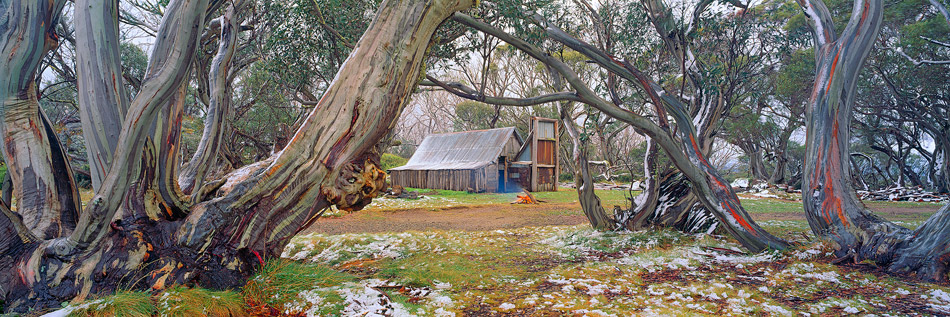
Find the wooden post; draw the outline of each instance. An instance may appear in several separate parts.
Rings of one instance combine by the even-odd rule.
[[[554,160],[553,183],[553,191],[557,191],[558,184],[559,180],[559,139],[559,125],[557,121],[554,121],[554,132],[553,136],[554,140],[553,155]]]
[[[539,130],[538,117],[532,117],[532,134],[531,163],[532,161],[531,168],[530,191],[536,191],[538,187],[538,153],[539,149],[538,148]]]

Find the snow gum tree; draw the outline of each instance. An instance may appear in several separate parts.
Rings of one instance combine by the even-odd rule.
[[[95,195],[82,210],[66,159],[37,105],[34,85],[39,60],[58,43],[54,31],[65,1],[0,1],[0,49],[3,53],[0,92],[4,102],[0,117],[0,130],[4,137],[3,154],[13,177],[18,207],[0,206],[0,300],[6,303],[5,311],[19,312],[56,306],[60,303],[122,288],[161,289],[174,284],[190,284],[216,288],[237,287],[267,259],[278,256],[291,237],[322,214],[331,204],[345,210],[359,209],[369,203],[383,183],[384,173],[379,168],[376,144],[391,129],[420,78],[420,71],[436,28],[454,12],[474,4],[465,0],[387,1],[380,4],[377,15],[323,95],[287,145],[273,156],[225,175],[223,179],[203,182],[201,171],[185,174],[192,192],[200,191],[207,194],[187,196],[179,189],[176,157],[181,126],[179,106],[184,84],[208,15],[225,2],[213,0],[172,0],[166,7],[140,90],[131,101],[119,78],[116,1],[76,1],[76,13],[81,111],[96,187]],[[213,71],[226,72],[234,39],[234,12],[240,4],[231,2],[222,20],[221,42]],[[215,148],[219,140],[207,135],[206,147]],[[211,74],[211,86],[219,86],[220,79]],[[191,161],[200,162],[202,153]]]
[[[858,75],[877,37],[883,18],[882,0],[854,0],[851,18],[841,35],[836,34],[830,12],[821,0],[799,0],[807,16],[814,36],[817,74],[806,111],[807,134],[802,196],[806,216],[812,231],[837,243],[837,254],[843,259],[856,261],[871,260],[895,273],[911,273],[926,281],[947,281],[947,265],[950,260],[950,205],[943,207],[914,231],[885,220],[871,213],[856,196],[851,184],[849,124],[852,118]]]

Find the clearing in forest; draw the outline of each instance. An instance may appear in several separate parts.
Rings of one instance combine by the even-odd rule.
[[[264,269],[241,290],[222,292],[177,288],[153,297],[145,293],[125,293],[86,303],[80,313],[112,312],[120,304],[127,307],[130,300],[146,304],[136,307],[162,313],[189,312],[214,313],[201,309],[202,299],[225,298],[232,302],[223,312],[291,316],[383,314],[400,316],[503,315],[695,315],[843,315],[847,314],[950,315],[950,287],[916,282],[888,275],[870,263],[834,265],[829,244],[806,240],[808,229],[803,217],[792,218],[801,202],[756,198],[745,198],[743,203],[767,229],[803,245],[787,252],[770,251],[749,255],[729,238],[713,234],[689,235],[667,230],[650,232],[599,232],[589,228],[570,191],[537,194],[546,204],[528,206],[510,205],[505,194],[478,195],[447,191],[415,201],[379,200],[364,211],[322,219],[306,233],[295,237],[280,259],[270,259]],[[941,205],[906,203],[873,203],[869,205],[890,219],[913,227]],[[599,192],[607,206],[623,203],[622,192]]]

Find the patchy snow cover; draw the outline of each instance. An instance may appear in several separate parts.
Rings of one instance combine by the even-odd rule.
[[[501,255],[510,249],[529,250],[553,262],[531,269],[540,269],[539,274],[512,273],[484,272],[485,278],[472,281],[455,279],[450,275],[424,281],[426,292],[414,293],[414,312],[378,298],[381,283],[364,280],[332,290],[346,299],[345,305],[330,303],[324,294],[322,304],[349,308],[341,314],[401,314],[453,316],[473,307],[484,306],[499,312],[509,312],[525,306],[547,314],[603,316],[623,315],[720,314],[731,315],[768,314],[779,316],[838,313],[882,314],[891,295],[925,295],[931,312],[950,312],[950,294],[942,288],[922,291],[918,286],[907,286],[899,281],[883,281],[865,273],[840,269],[816,259],[828,257],[829,246],[819,243],[797,250],[743,255],[734,252],[743,250],[727,237],[706,234],[688,235],[671,231],[633,232],[600,232],[582,225],[538,227],[470,232],[443,231],[381,234],[312,235],[295,238],[283,256],[335,267],[360,259],[374,260],[368,264],[378,269],[390,261],[402,261],[418,255],[449,254],[473,261],[498,261],[499,271],[524,269],[523,262],[508,263],[510,255]],[[793,309],[778,302],[776,298],[812,298],[829,290],[897,284],[880,297],[855,300],[837,298],[806,300]],[[801,229],[802,224],[789,221],[773,221],[766,225]],[[300,295],[300,302],[318,302],[317,298]],[[762,264],[782,261],[780,266]]]
[[[445,197],[432,196],[424,195],[417,199],[406,199],[381,197],[373,198],[372,202],[363,209],[366,210],[380,210],[403,209],[418,208],[441,207],[450,207],[459,205],[459,202]]]
[[[768,198],[778,198],[780,197],[774,194],[773,194],[766,189],[763,188],[757,192],[753,193],[752,195],[757,197]]]
[[[730,185],[731,187],[736,188],[740,188],[744,189],[749,187],[749,179],[743,178],[736,178]]]
[[[340,314],[348,316],[412,316],[401,304],[390,301],[386,295],[370,287],[366,286],[360,289],[345,288],[339,291],[340,294],[344,299],[346,306]]]
[[[929,292],[929,298],[926,296],[921,296],[928,299],[930,308],[938,312],[945,314],[950,314],[950,293],[944,291],[939,289],[934,289]]]

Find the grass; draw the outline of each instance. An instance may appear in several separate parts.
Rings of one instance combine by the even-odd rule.
[[[641,232],[599,232],[580,225],[533,227],[485,231],[418,231],[372,234],[365,233],[334,235],[310,234],[295,237],[279,259],[269,261],[241,290],[224,292],[176,287],[155,295],[144,292],[122,292],[78,305],[72,315],[84,316],[223,315],[345,315],[380,314],[433,316],[464,315],[579,315],[600,316],[623,315],[763,315],[932,314],[950,314],[950,288],[887,275],[870,264],[839,266],[830,264],[834,257],[829,242],[807,241],[792,250],[745,254],[733,239],[717,235],[690,235],[668,230]],[[759,224],[782,238],[804,241],[801,232],[811,232],[804,220],[775,220],[778,215],[801,213],[801,202],[761,198],[742,198],[743,206],[755,217],[766,217]],[[429,208],[444,208],[447,202],[463,205],[507,204],[514,194],[473,194],[451,191],[437,191],[430,200],[409,201],[418,208],[440,201]],[[572,204],[577,198],[573,189],[533,194],[550,204]],[[624,191],[597,191],[606,207],[624,202]],[[922,208],[935,205],[926,203],[874,203],[870,207]],[[913,227],[920,215],[896,214],[893,219]],[[581,213],[567,205],[562,209],[554,209],[550,214]],[[223,301],[224,308],[206,309]]]
[[[68,316],[157,316],[183,317],[188,316],[247,316],[246,306],[240,294],[230,291],[217,291],[199,288],[190,288],[178,286],[166,290],[159,295],[154,296],[147,292],[135,291],[120,291],[115,294],[81,304],[72,308]]]
[[[217,291],[199,288],[189,288],[181,286],[177,286],[166,290],[158,297],[157,306],[160,316],[186,317],[187,316],[219,316],[223,317],[234,316],[244,316],[248,315],[244,302],[240,294],[232,291]]]
[[[758,213],[802,212],[802,202],[798,201],[790,201],[774,199],[748,199],[740,198],[741,204],[748,212],[753,214]]]
[[[435,211],[446,208],[453,208],[497,204],[507,204],[515,200],[520,193],[470,193],[463,191],[439,190],[408,188],[406,190],[418,191],[423,197],[419,199],[399,199],[377,198],[363,210],[370,211],[389,211],[421,208]],[[572,189],[562,188],[555,192],[540,192],[532,193],[536,198],[550,204],[568,204],[575,203],[577,199],[577,192]],[[597,192],[606,210],[612,210],[613,205],[628,206],[630,202],[624,197],[628,195],[628,191],[613,190],[599,190]],[[335,217],[344,215],[345,213],[334,209],[326,212],[324,216]],[[636,195],[640,192],[634,191],[632,195]]]
[[[354,280],[354,276],[335,270],[323,265],[301,263],[280,259],[267,262],[258,274],[247,283],[243,289],[244,300],[256,311],[264,315],[271,312],[282,312],[286,314],[306,313],[324,315],[341,309],[340,305],[321,305],[324,301],[339,302],[343,299],[334,292],[332,288]]]
[[[136,291],[120,291],[110,296],[88,302],[82,305],[70,312],[69,316],[87,316],[94,317],[119,316],[140,317],[151,316],[158,311],[153,300],[148,292]]]
[[[911,313],[935,314],[950,308],[950,294],[945,286],[906,281],[857,267],[841,267],[829,264],[833,257],[827,244],[816,242],[785,252],[772,251],[754,255],[737,254],[719,250],[742,250],[728,238],[710,235],[688,235],[672,231],[620,233],[595,231],[583,226],[552,226],[475,232],[447,231],[381,234],[309,235],[295,238],[287,257],[351,272],[360,278],[356,285],[376,285],[380,280],[395,286],[389,288],[390,300],[401,309],[423,315],[438,315],[439,309],[460,314],[597,315],[659,314],[664,315],[749,314],[788,315],[802,313],[840,315],[855,311],[862,314]],[[410,296],[407,291],[425,289],[428,295]],[[354,272],[352,262],[361,264]]]

